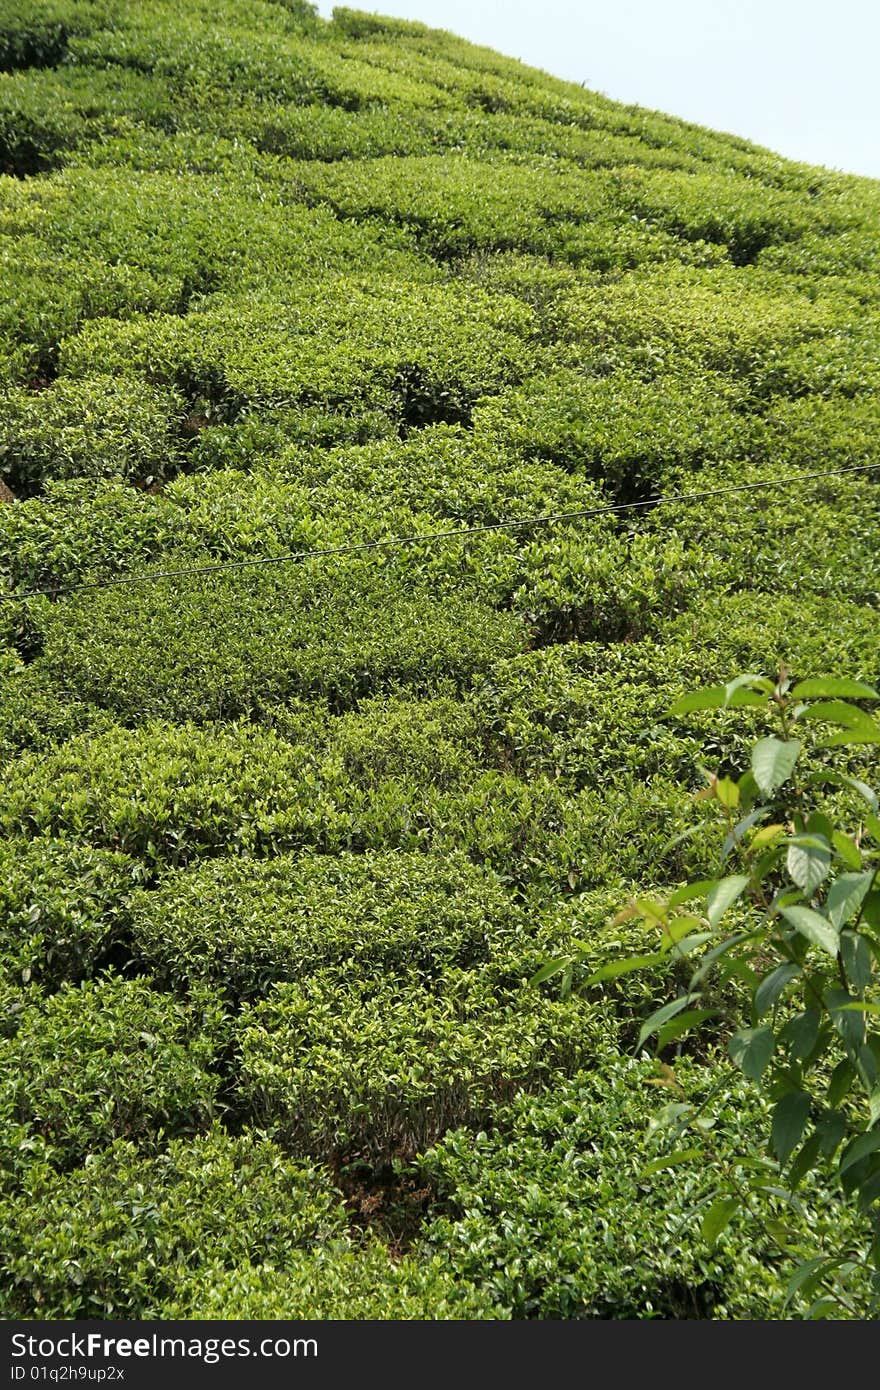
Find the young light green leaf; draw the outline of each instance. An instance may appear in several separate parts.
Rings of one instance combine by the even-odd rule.
[[[714,785],[715,796],[719,803],[727,810],[734,810],[739,806],[740,794],[738,783],[727,777],[722,777],[717,779]]]
[[[693,1111],[693,1107],[690,1103],[682,1102],[671,1102],[652,1115],[648,1118],[648,1138],[653,1137],[656,1133],[664,1131],[678,1125],[680,1133],[688,1126],[684,1118]]]
[[[826,917],[812,909],[799,905],[793,905],[782,908],[782,916],[802,935],[810,942],[824,950],[833,957],[837,956],[839,949],[839,937],[836,928]]]
[[[880,724],[866,716],[867,723],[863,726],[843,730],[820,742],[817,746],[822,749],[834,747],[880,743]]]
[[[784,1164],[800,1141],[808,1118],[811,1103],[809,1095],[801,1090],[792,1090],[783,1095],[774,1108],[771,1125],[771,1145],[780,1164]]]
[[[734,699],[749,689],[753,689],[766,696],[772,695],[774,689],[773,682],[764,677],[751,673],[746,673],[734,678],[724,686],[724,701],[725,707],[729,707],[734,703]]]
[[[710,1245],[714,1245],[717,1240],[727,1226],[741,1204],[740,1198],[736,1196],[729,1196],[716,1199],[705,1214],[701,1224],[701,1233],[703,1237]]]
[[[668,908],[674,908],[694,899],[705,897],[717,883],[718,879],[707,879],[695,881],[676,890],[668,899]]]
[[[641,1028],[637,1043],[637,1050],[641,1049],[642,1045],[653,1033],[658,1032],[664,1024],[694,1002],[694,996],[689,994],[680,997],[663,1006],[650,1015]]]
[[[569,964],[568,960],[548,961],[532,975],[529,980],[529,984],[533,986],[541,983],[563,972]]]
[[[749,876],[741,875],[732,875],[719,880],[709,891],[707,895],[707,917],[712,928],[716,927],[726,912],[749,885]]]
[[[831,851],[828,845],[817,837],[809,837],[815,842],[809,844],[790,840],[786,860],[786,868],[792,880],[810,897],[828,875],[831,865]]]
[[[791,696],[796,699],[823,698],[854,698],[876,699],[880,697],[874,688],[857,681],[845,678],[827,677],[818,677],[802,680],[791,690]]]
[[[726,686],[707,687],[707,688],[687,694],[675,702],[666,712],[667,717],[676,717],[705,709],[766,705],[766,697],[745,688],[741,687],[728,696]]]
[[[862,869],[863,862],[861,854],[853,839],[843,831],[835,830],[832,835],[832,843],[837,857],[851,870],[858,871]]]
[[[657,1046],[658,1050],[668,1045],[672,1041],[681,1036],[707,1019],[716,1016],[719,1011],[715,1009],[699,1009],[685,1011],[663,1025],[657,1033]]]
[[[665,958],[664,954],[659,952],[651,954],[627,958],[619,961],[610,962],[599,968],[588,977],[585,983],[591,985],[619,977],[625,974],[660,964]]]
[[[871,716],[857,706],[839,700],[819,701],[810,707],[802,714],[804,719],[830,723],[855,731],[864,729],[870,732],[875,723]]]
[[[752,770],[761,792],[768,796],[776,792],[790,777],[799,756],[802,746],[800,740],[780,740],[772,736],[760,739],[753,749],[751,761]]]
[[[666,712],[667,717],[675,717],[697,711],[723,707],[725,696],[724,686],[706,688],[686,694],[673,703]]]
[[[656,1173],[703,1157],[703,1150],[695,1148],[677,1150],[648,1164],[640,1173],[640,1178],[644,1178]]]

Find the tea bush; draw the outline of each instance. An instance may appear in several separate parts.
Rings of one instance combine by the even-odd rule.
[[[241,1279],[252,1264],[255,1280],[265,1263],[282,1271],[298,1250],[345,1239],[345,1213],[328,1175],[311,1165],[291,1162],[275,1145],[254,1133],[232,1138],[217,1127],[193,1139],[173,1139],[161,1153],[145,1157],[127,1140],[119,1139],[79,1167],[62,1174],[44,1164],[34,1164],[18,1191],[0,1204],[4,1316],[50,1318],[137,1316],[158,1319],[179,1296],[181,1284],[198,1271],[238,1271]]]
[[[466,1281],[450,1278],[443,1259],[393,1258],[378,1241],[352,1249],[340,1244],[290,1256],[283,1269],[246,1265],[231,1271],[209,1267],[193,1279],[162,1312],[166,1318],[285,1320],[295,1319],[392,1320],[471,1320],[496,1319],[503,1316],[489,1299]]]
[[[343,710],[365,696],[402,687],[423,695],[443,687],[464,686],[499,653],[517,651],[524,638],[520,623],[477,602],[438,596],[395,584],[376,567],[354,561],[335,578],[328,567],[282,566],[234,575],[215,575],[72,596],[41,614],[41,667],[57,678],[63,674],[68,691],[129,721],[158,717],[207,721],[246,715],[266,704],[304,696]]]
[[[399,970],[395,976],[356,978],[340,967],[317,972],[299,982],[274,985],[265,1000],[246,1007],[236,1030],[241,1104],[253,1119],[300,1153],[384,1156],[416,1152],[451,1127],[485,1123],[499,1101],[523,1088],[536,1089],[581,1060],[596,1063],[612,1046],[613,1030],[606,1010],[595,1006],[573,1011],[562,1002],[537,1005],[513,985],[503,961],[474,971],[448,970],[432,991],[415,972]]]
[[[138,867],[124,855],[89,849],[66,841],[37,839],[26,843],[6,840],[0,846],[0,968],[7,979],[26,982],[32,978],[49,987],[93,974],[126,932],[128,923],[128,898],[139,877]]]
[[[171,392],[101,376],[91,380],[61,381],[40,394],[18,391],[1,400],[0,459],[10,485],[19,497],[36,489],[45,476],[56,480],[74,476],[108,476],[152,483],[175,469],[176,456],[182,449],[181,428],[185,414],[183,401]]]
[[[785,662],[795,680],[838,669],[877,684],[877,590],[878,186],[586,90],[427,26],[339,8],[325,21],[306,0],[0,0],[0,880],[0,1243],[6,1316],[34,1318],[789,1317],[778,1243],[783,1197],[761,1190],[762,1235],[736,1217],[712,1246],[711,1160],[664,1178],[669,1154],[648,1126],[662,1071],[627,1061],[650,1014],[686,984],[682,959],[656,950],[649,922],[617,915],[632,894],[664,895],[703,872],[713,833],[700,765],[733,774],[759,731],[755,708],[726,721],[667,713],[680,690]],[[701,1098],[718,1070],[708,1018],[682,1036],[663,1034],[676,1074]],[[725,1173],[761,1130],[765,1113],[737,1090],[709,1141]],[[846,1246],[853,1210],[813,1175],[801,1188],[792,1242],[827,1231],[833,1208]],[[840,753],[840,774],[870,782],[873,744]],[[747,988],[738,977],[710,1002],[732,1020]]]
[[[663,1159],[663,1140],[653,1143],[644,1123],[652,1067],[629,1059],[598,1072],[576,1076],[548,1096],[521,1096],[497,1116],[494,1131],[452,1133],[421,1159],[423,1171],[438,1183],[445,1210],[423,1231],[427,1251],[443,1252],[453,1270],[516,1318],[762,1318],[782,1316],[784,1296],[776,1266],[778,1255],[771,1240],[739,1224],[715,1250],[700,1243],[695,1213],[713,1188],[713,1173],[696,1160],[679,1168],[674,1180],[644,1172],[652,1161]],[[734,1153],[742,1135],[760,1120],[761,1107],[739,1087],[719,1116],[717,1141],[723,1152]],[[830,1228],[827,1198],[820,1190],[808,1195],[798,1224],[803,1232]],[[696,1094],[711,1087],[712,1071],[681,1064]]]
[[[222,1016],[219,1006],[205,995],[189,1007],[156,991],[148,980],[106,979],[63,987],[38,1007],[26,1011],[13,1038],[2,1042],[6,1095],[12,1098],[16,1118],[55,1147],[66,1162],[76,1162],[117,1138],[132,1139],[147,1148],[155,1148],[162,1138],[204,1130],[214,1110],[220,1078],[210,1070],[222,1041]]]
[[[442,855],[397,853],[285,856],[248,864],[222,859],[163,878],[155,890],[141,894],[134,900],[134,950],[159,976],[182,988],[196,981],[210,982],[218,991],[242,997],[264,994],[273,981],[301,982],[309,974],[333,967],[359,979],[421,968],[431,974],[455,964],[472,965],[503,945],[509,951],[528,928],[494,877],[473,866],[459,851]]]

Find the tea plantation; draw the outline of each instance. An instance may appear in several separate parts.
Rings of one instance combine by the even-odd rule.
[[[0,0],[0,475],[11,498],[0,504],[0,1309],[5,1318],[736,1319],[798,1316],[784,1295],[791,1270],[770,1237],[783,1199],[768,1189],[761,1212],[739,1213],[714,1243],[700,1229],[714,1174],[700,1159],[657,1172],[665,1140],[651,1125],[671,1069],[699,1097],[727,1078],[712,1140],[718,1157],[764,1153],[765,1104],[728,1061],[722,1027],[639,1049],[640,1022],[675,991],[676,961],[572,991],[531,977],[576,939],[595,968],[655,946],[647,926],[615,918],[631,893],[669,890],[706,869],[700,767],[740,768],[760,720],[666,716],[681,691],[751,672],[880,679],[880,470],[880,312],[880,183],[786,161],[765,150],[574,86],[425,26],[338,8],[327,22],[302,0]],[[812,1178],[785,1219],[808,1253],[862,1217]],[[870,782],[876,747],[849,751],[847,771]],[[582,511],[544,524],[498,524]]]

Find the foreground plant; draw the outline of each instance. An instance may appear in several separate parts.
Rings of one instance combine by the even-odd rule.
[[[702,1235],[713,1244],[739,1211],[760,1219],[779,1252],[798,1261],[786,1293],[808,1299],[808,1317],[869,1314],[880,1306],[880,1050],[878,968],[880,961],[880,819],[877,794],[860,778],[831,765],[830,753],[854,745],[880,745],[880,724],[860,704],[880,698],[874,688],[850,679],[812,678],[793,685],[784,667],[775,682],[752,674],[683,696],[668,713],[674,718],[699,711],[745,707],[767,711],[776,730],[754,743],[748,769],[738,777],[704,772],[706,787],[696,794],[714,809],[720,851],[717,876],[690,882],[665,897],[636,897],[615,920],[640,920],[659,937],[657,951],[611,962],[585,976],[588,947],[542,968],[535,981],[563,972],[563,984],[586,988],[678,958],[686,980],[679,994],[647,1017],[638,1036],[637,1051],[652,1039],[659,1054],[712,1019],[721,1021],[730,1058],[769,1102],[768,1157],[756,1151],[734,1164],[718,1165],[719,1188],[702,1213]],[[852,1248],[807,1253],[784,1217],[798,1206],[798,1189],[810,1173],[864,1219],[865,1238]],[[652,1129],[672,1139],[672,1151],[649,1165],[646,1174],[713,1157],[708,1099],[693,1103],[662,1056],[658,1081],[677,1095],[652,1121]],[[715,1095],[732,1081],[722,1073]]]

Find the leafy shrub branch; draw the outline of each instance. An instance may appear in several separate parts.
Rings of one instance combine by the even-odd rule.
[[[880,961],[880,819],[877,794],[858,776],[831,764],[828,755],[880,744],[880,724],[862,705],[880,698],[871,686],[845,678],[815,678],[793,683],[784,667],[775,681],[751,674],[683,696],[668,712],[673,718],[713,709],[747,708],[768,714],[775,729],[752,746],[750,766],[738,777],[704,771],[706,786],[696,794],[715,811],[720,854],[717,875],[686,883],[667,896],[635,897],[618,915],[617,922],[639,920],[659,937],[656,951],[608,962],[577,982],[584,989],[678,958],[685,967],[681,992],[643,1021],[636,1050],[652,1040],[661,1063],[661,1082],[677,1095],[651,1123],[673,1141],[673,1149],[648,1167],[653,1172],[712,1157],[707,1104],[693,1105],[663,1055],[715,1019],[725,1028],[730,1059],[768,1102],[770,1160],[756,1150],[734,1164],[718,1164],[719,1187],[702,1212],[701,1234],[712,1245],[740,1210],[762,1219],[781,1254],[798,1260],[786,1293],[808,1300],[808,1317],[875,1313],[880,1301],[880,1011],[877,968]],[[811,1174],[863,1218],[866,1238],[856,1246],[808,1255],[784,1217]],[[550,962],[534,977],[537,982],[563,971],[563,986],[585,972],[586,944],[572,958]],[[716,1092],[731,1083],[722,1073]]]

